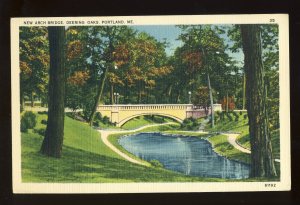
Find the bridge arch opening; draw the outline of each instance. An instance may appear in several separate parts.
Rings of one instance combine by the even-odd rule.
[[[166,114],[158,113],[150,113],[152,114],[146,113],[140,113],[142,114],[133,115],[120,121],[117,125],[120,127],[124,125],[131,120],[138,117],[143,116],[156,116],[165,117],[173,120],[179,123],[181,123],[184,121],[179,118],[178,117]]]

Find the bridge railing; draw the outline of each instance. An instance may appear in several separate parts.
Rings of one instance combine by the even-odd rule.
[[[100,105],[98,106],[98,110],[169,110],[167,109],[176,110],[191,110],[193,109],[193,105],[191,104],[136,104],[132,105],[124,104],[126,105],[119,104],[117,105]]]

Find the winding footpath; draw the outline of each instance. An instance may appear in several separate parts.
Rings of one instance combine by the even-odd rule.
[[[129,156],[122,152],[112,144],[109,142],[108,137],[109,135],[116,134],[127,134],[135,132],[142,130],[146,128],[158,126],[171,124],[175,124],[177,123],[169,122],[168,123],[156,124],[152,124],[140,127],[136,129],[130,130],[121,130],[123,131],[115,130],[97,130],[100,132],[103,143],[107,146],[112,150],[123,158],[133,163],[145,166],[149,166],[150,165],[142,161],[139,161]]]
[[[225,135],[228,137],[228,141],[232,146],[240,151],[245,153],[250,154],[251,152],[250,150],[243,147],[239,144],[238,144],[236,140],[239,135],[240,134],[225,133],[227,134],[223,133]]]
[[[232,146],[240,151],[245,153],[250,154],[251,152],[250,150],[245,148],[239,144],[238,144],[236,140],[238,139],[236,138],[240,135],[239,134],[231,133],[222,133],[222,134],[227,136],[228,137],[228,141]],[[280,162],[280,159],[275,159],[276,162]]]

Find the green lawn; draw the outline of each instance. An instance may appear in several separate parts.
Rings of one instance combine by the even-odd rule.
[[[223,179],[217,179],[205,178],[186,176],[182,174],[159,168],[142,166],[131,163],[123,159],[104,145],[101,140],[98,132],[89,127],[88,125],[70,118],[66,116],[65,121],[65,134],[62,158],[58,159],[53,158],[49,158],[40,154],[39,151],[43,138],[42,136],[32,132],[30,129],[28,133],[22,133],[22,182],[85,182],[89,183],[104,182],[158,182],[162,181],[166,182],[195,181],[226,181]],[[37,127],[42,128],[46,126],[40,124],[40,119],[46,119],[46,115],[38,115],[38,122]]]
[[[211,143],[214,150],[216,152],[221,155],[226,157],[229,159],[240,161],[246,163],[250,164],[250,155],[242,152],[233,147],[228,141],[227,138],[229,138],[225,135],[215,135],[206,139]]]
[[[248,119],[244,119],[243,116],[244,115],[241,115],[238,120],[237,123],[233,118],[233,121],[231,121],[225,117],[225,119],[221,121],[222,120],[217,120],[216,119],[214,128],[211,128],[211,124],[210,123],[206,126],[205,130],[210,131],[230,131],[239,132],[243,135],[245,135],[249,134],[248,125]]]

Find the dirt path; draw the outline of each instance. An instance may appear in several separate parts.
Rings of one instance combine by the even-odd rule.
[[[238,134],[231,134],[227,133],[225,134],[224,132],[224,135],[228,136],[228,142],[237,149],[242,152],[250,154],[251,152],[250,150],[243,147],[236,142],[236,138],[240,135]]]
[[[170,124],[175,124],[177,123],[170,122],[169,123],[155,124],[143,126],[136,129],[130,130],[121,130],[123,131],[115,130],[97,130],[100,132],[103,143],[116,153],[125,159],[133,163],[146,166],[148,166],[150,165],[146,163],[141,161],[136,160],[122,152],[112,144],[109,142],[108,137],[108,136],[112,134],[131,133],[142,130],[146,128],[158,126]]]
[[[251,152],[250,150],[243,147],[239,144],[236,142],[236,138],[240,135],[239,134],[227,133],[222,133],[227,136],[228,136],[228,142],[233,146],[240,151],[245,153],[250,154]],[[280,159],[275,159],[276,162],[280,162]]]

